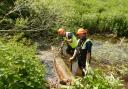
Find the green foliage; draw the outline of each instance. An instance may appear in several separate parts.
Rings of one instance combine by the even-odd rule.
[[[117,0],[70,0],[66,1],[66,0],[61,1],[55,0],[7,0],[3,0],[0,4],[0,26],[2,31],[2,29],[6,30],[10,29],[17,30],[44,30],[36,35],[41,35],[41,36],[46,34],[49,35],[53,34],[54,29],[62,27],[66,28],[66,29],[71,31],[75,31],[80,27],[87,28],[90,32],[91,33],[113,33],[117,35],[118,36],[128,36],[128,14],[127,16],[128,10],[128,6],[127,4],[128,0],[121,0],[123,1]],[[44,32],[45,29],[46,32]]]
[[[76,79],[76,80],[72,87],[70,88],[73,89],[122,89],[122,85],[120,80],[117,78],[118,79],[114,78],[114,76],[113,75],[109,76],[106,75],[99,70],[95,69],[93,74],[89,74],[87,75],[83,78]]]
[[[2,41],[1,39],[0,44],[0,89],[47,89],[46,86],[46,82],[44,78],[45,71],[44,70],[44,66],[40,63],[38,58],[35,55],[35,53],[36,47],[31,45],[31,46],[28,47],[21,43],[18,43],[14,41],[8,42]]]
[[[48,1],[44,1],[45,5],[52,9],[53,9],[57,12],[55,13],[59,13],[60,19],[62,21],[61,26],[66,28],[68,30],[75,31],[80,27],[86,28],[92,33],[100,32],[101,33],[113,33],[117,35],[118,36],[128,36],[128,16],[127,14],[128,10],[128,6],[127,4],[128,0],[69,0],[67,1],[65,0],[58,2],[58,0],[46,0]]]
[[[56,26],[57,21],[57,17],[55,13],[51,10],[47,9],[44,5],[42,0],[10,0],[10,2],[7,1],[9,0],[3,0],[2,2],[1,0],[0,7],[3,7],[1,8],[0,9],[0,28],[1,26],[0,30],[21,30],[19,31],[25,30],[40,31],[36,33],[27,33],[28,36],[36,36],[34,35],[38,36],[38,35],[40,36],[51,35],[55,26]]]
[[[15,28],[20,29],[26,28],[25,27],[28,21],[28,19],[20,18],[18,18],[16,19]]]

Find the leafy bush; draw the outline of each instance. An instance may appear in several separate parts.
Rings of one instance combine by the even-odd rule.
[[[122,89],[122,85],[120,80],[118,78],[116,79],[112,76],[114,75],[108,76],[107,76],[103,73],[100,71],[96,69],[93,74],[89,74],[87,75],[83,78],[76,79],[76,80],[72,87],[70,88],[75,89]]]
[[[23,43],[18,43],[14,41],[10,42],[6,42],[2,40],[2,42],[0,39],[0,89],[46,89],[46,82],[44,78],[45,71],[44,68],[35,55],[35,46],[30,46],[28,47],[22,44]]]
[[[0,30],[12,30],[21,31],[19,32],[24,31],[26,35],[34,38],[35,37],[42,36],[44,37],[49,35],[53,35],[53,30],[57,23],[57,17],[55,13],[51,10],[50,10],[44,6],[43,1],[41,0],[13,0],[7,1],[9,0],[3,0],[5,1],[0,1],[1,2],[0,5],[1,9],[0,7],[0,28],[1,26]],[[26,31],[24,30],[28,30]],[[29,33],[28,31],[29,30]],[[13,31],[12,32],[13,34]]]

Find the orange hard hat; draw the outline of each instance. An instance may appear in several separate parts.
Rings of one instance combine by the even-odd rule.
[[[87,30],[83,29],[84,28],[79,28],[76,34],[77,35],[87,34]]]
[[[58,34],[61,34],[66,31],[62,28],[60,28],[59,30],[58,28],[58,32],[57,30]]]

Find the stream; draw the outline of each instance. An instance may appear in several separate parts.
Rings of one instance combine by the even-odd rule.
[[[119,41],[115,43],[112,43],[109,39],[104,41],[95,39],[93,39],[92,42],[93,42],[92,53],[92,65],[94,62],[98,62],[94,64],[96,64],[96,66],[100,66],[100,67],[104,66],[109,68],[106,68],[106,72],[110,73],[110,74],[112,73],[118,76],[122,75],[123,76],[124,76],[125,83],[123,84],[125,84],[125,88],[128,89],[128,64],[127,66],[128,62],[128,43],[126,42],[122,42],[122,43]],[[45,66],[46,68],[46,80],[48,80],[51,86],[55,88],[59,83],[59,78],[56,72],[56,70],[54,66],[54,59],[55,55],[53,51],[50,49],[48,50],[40,50],[39,53],[40,53],[39,56],[40,59]],[[113,68],[113,71],[111,71],[111,68]]]

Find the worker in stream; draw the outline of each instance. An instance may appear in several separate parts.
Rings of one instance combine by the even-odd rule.
[[[72,65],[72,70],[75,70],[75,73],[72,74],[77,75],[78,71],[81,71],[81,75],[84,76],[86,73],[86,65],[87,59],[90,64],[91,60],[91,55],[92,43],[90,39],[87,39],[86,35],[87,37],[87,29],[80,28],[80,30],[79,28],[76,34],[78,37],[79,38],[77,47],[76,48],[72,57],[70,57],[70,62],[74,61],[73,60],[77,61],[78,67],[75,66],[77,65],[73,66]]]
[[[66,32],[65,29],[61,28],[59,29],[58,29],[57,33],[61,36],[63,37],[63,42],[62,40],[61,46],[59,51],[62,53],[62,49],[65,43],[67,44],[67,46],[66,53],[72,55],[73,55],[74,51],[77,46],[77,39],[74,34],[70,32]]]

